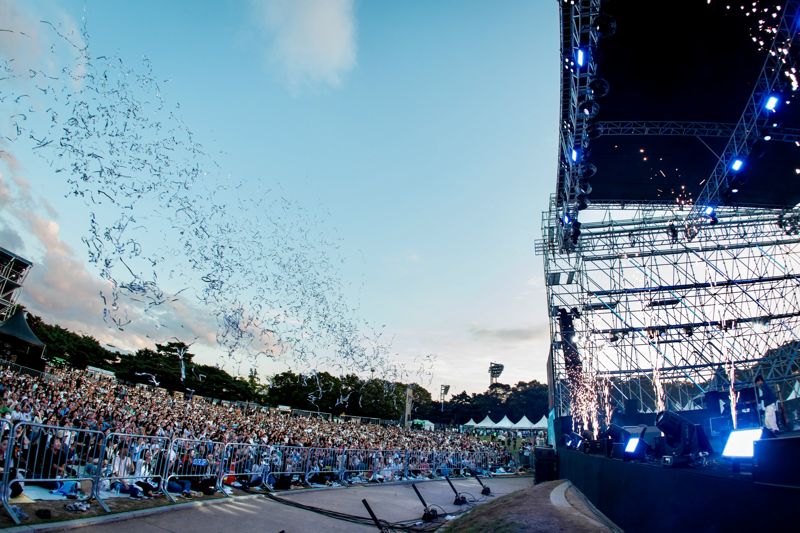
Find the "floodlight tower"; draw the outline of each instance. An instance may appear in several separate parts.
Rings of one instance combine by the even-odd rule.
[[[497,383],[497,379],[501,374],[504,368],[504,365],[496,363],[490,362],[489,372],[490,376],[490,386]]]
[[[446,385],[442,384],[440,388],[440,396],[441,410],[443,413],[444,407],[444,403],[445,397],[449,391],[450,385]]]

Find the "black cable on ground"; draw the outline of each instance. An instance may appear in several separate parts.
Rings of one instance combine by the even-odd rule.
[[[278,503],[323,515],[331,518],[364,525],[374,526],[374,523],[370,517],[363,517],[339,512],[304,504],[281,497],[273,493],[266,493],[266,497]],[[441,506],[435,505],[441,508],[444,514],[441,520],[433,522],[418,524],[421,519],[415,519],[404,521],[400,521],[392,523],[382,519],[380,519],[381,526],[387,529],[398,531],[429,532],[434,531],[440,527],[447,521],[443,517],[447,515],[457,516],[467,511],[462,511],[451,513],[447,513]]]

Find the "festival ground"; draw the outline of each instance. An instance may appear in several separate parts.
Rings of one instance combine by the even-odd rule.
[[[614,527],[587,504],[581,494],[567,482],[557,481],[534,486],[531,476],[495,477],[484,482],[493,490],[489,497],[481,497],[479,484],[473,479],[452,480],[455,488],[471,502],[461,507],[453,505],[454,494],[445,480],[427,481],[416,484],[428,504],[446,516],[460,518],[446,521],[445,531],[611,531]],[[7,531],[57,531],[75,527],[89,533],[113,530],[117,533],[152,531],[167,532],[190,531],[197,533],[229,531],[235,525],[235,529],[286,533],[324,530],[328,532],[363,531],[378,530],[374,525],[350,522],[274,501],[262,495],[241,497],[200,505],[193,503],[169,506],[169,513],[157,509],[90,518],[70,522],[21,526]],[[300,490],[278,495],[293,503],[313,506],[322,510],[362,517],[369,516],[360,500],[367,499],[378,518],[394,524],[421,522],[422,506],[408,482],[388,485],[319,490]]]

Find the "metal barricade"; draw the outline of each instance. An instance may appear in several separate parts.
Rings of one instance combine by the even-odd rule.
[[[1,497],[3,506],[16,524],[20,524],[20,519],[11,507],[9,501],[11,484],[24,483],[43,486],[63,495],[73,495],[78,499],[90,499],[94,493],[98,482],[103,459],[105,440],[104,435],[101,431],[53,426],[23,422],[14,425],[6,454],[3,476],[4,486]],[[83,482],[92,482],[92,487],[88,490],[83,487]]]
[[[375,458],[375,462],[373,470],[381,481],[386,482],[396,481],[405,476],[404,452],[397,450],[376,450]]]
[[[109,433],[105,439],[103,462],[99,483],[95,484],[95,496],[99,504],[108,512],[111,512],[101,494],[101,488],[137,497],[140,492],[148,496],[155,490],[167,495],[165,484],[163,484],[165,457],[169,452],[170,442],[167,437],[148,436],[119,433]]]
[[[474,464],[474,468],[477,474],[483,476],[490,476],[490,467],[491,469],[489,454],[485,451],[473,452],[472,457]]]
[[[349,449],[344,452],[345,467],[344,470],[345,480],[355,482],[367,481],[371,473],[371,468],[370,451],[365,449]]]
[[[164,477],[162,481],[167,497],[174,502],[173,492],[180,492],[185,495],[193,490],[206,492],[219,490],[220,479],[225,445],[220,442],[198,439],[175,438],[171,442],[166,464]]]
[[[218,489],[224,492],[224,486],[238,486],[250,489],[255,488],[260,489],[269,484],[269,477],[271,473],[270,452],[275,447],[264,444],[246,443],[229,443],[225,445]]]
[[[305,481],[305,476],[309,458],[309,448],[288,446],[276,446],[273,450],[271,460],[271,472],[275,479],[274,489],[285,490],[290,489],[292,480],[296,475],[301,482]]]
[[[306,483],[317,485],[331,483],[335,481],[341,481],[343,476],[343,465],[344,461],[339,458],[344,452],[334,448],[313,448],[309,450],[309,457],[307,471],[305,477]]]

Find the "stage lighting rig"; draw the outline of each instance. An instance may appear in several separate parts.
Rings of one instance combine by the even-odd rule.
[[[682,463],[687,463],[696,458],[706,456],[713,451],[702,427],[671,411],[662,411],[656,415],[656,425],[664,435],[668,453],[663,456],[663,465],[672,466]]]

